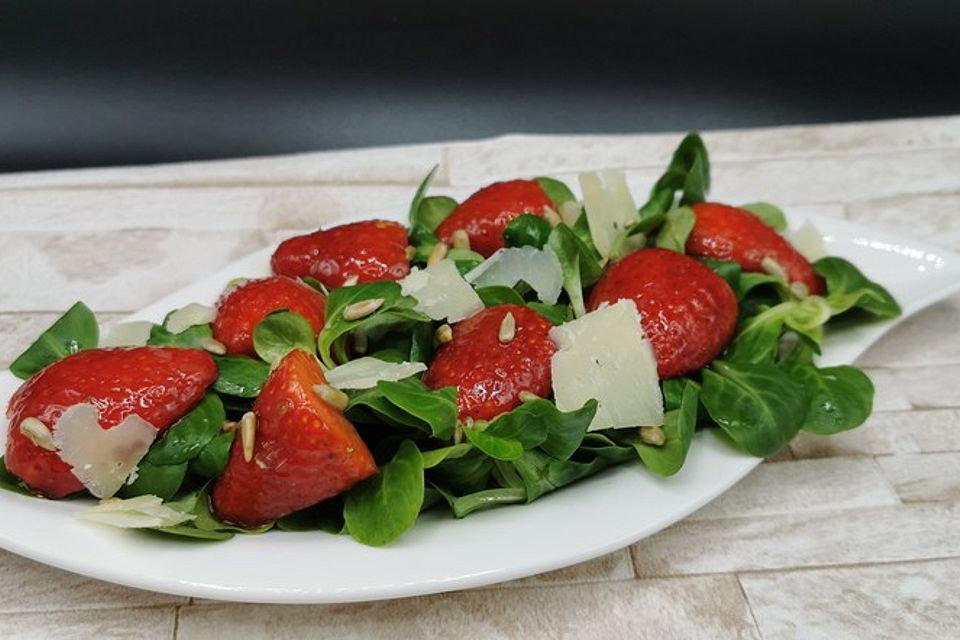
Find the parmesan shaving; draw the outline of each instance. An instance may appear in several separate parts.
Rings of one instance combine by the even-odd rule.
[[[562,267],[556,255],[549,246],[541,250],[531,246],[499,249],[482,263],[466,274],[466,280],[476,286],[500,286],[513,287],[521,281],[526,282],[535,291],[542,302],[549,304],[555,304],[562,290],[563,278]]]
[[[97,408],[90,404],[78,404],[70,407],[61,415],[53,430],[53,436],[60,458],[72,468],[74,474],[92,495],[101,498],[112,496],[135,470],[139,462],[146,454],[157,434],[156,428],[138,416],[130,415],[112,429],[104,429],[99,425]]]
[[[128,499],[110,498],[103,500],[96,506],[76,514],[78,518],[122,528],[146,528],[174,526],[195,519],[195,515],[179,512],[163,504],[160,497],[153,495],[143,495]]]
[[[191,303],[186,306],[171,313],[165,322],[165,328],[173,334],[179,334],[193,326],[208,324],[214,321],[216,317],[216,310],[212,307],[195,303]]]
[[[113,326],[100,346],[105,347],[145,346],[148,342],[153,325],[153,323],[146,321],[135,321],[131,322],[119,323]]]
[[[372,357],[362,357],[336,367],[326,372],[325,377],[330,385],[339,389],[366,389],[375,387],[379,381],[396,381],[404,379],[426,370],[426,365],[418,362],[404,362],[396,363],[388,362]]]
[[[595,245],[602,257],[609,257],[617,239],[626,227],[638,220],[638,209],[626,184],[625,175],[622,171],[609,170],[605,171],[578,174],[583,196],[583,200],[591,235]]]
[[[478,295],[459,273],[454,262],[450,260],[442,260],[423,269],[413,268],[408,276],[400,281],[402,293],[416,298],[418,302],[415,308],[434,320],[445,320],[455,322],[466,318],[482,310],[484,306]]]
[[[551,368],[556,406],[562,411],[573,411],[592,398],[598,400],[598,410],[590,426],[589,431],[614,427],[659,426],[663,424],[663,401],[657,373],[657,365],[652,345],[646,340],[635,303],[622,299],[612,305],[604,305],[580,318],[553,328],[549,335],[559,349],[552,357]]]

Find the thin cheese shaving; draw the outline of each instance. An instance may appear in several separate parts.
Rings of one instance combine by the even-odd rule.
[[[90,404],[78,404],[70,407],[64,412],[54,426],[53,437],[60,458],[72,468],[74,474],[92,495],[100,498],[111,497],[121,487],[147,452],[157,434],[156,428],[138,416],[130,415],[112,429],[104,429],[99,425],[97,408]]]
[[[387,362],[374,357],[362,357],[336,367],[326,372],[325,376],[329,384],[340,389],[368,389],[376,386],[379,381],[396,381],[404,379],[426,370],[426,364],[418,362],[403,362],[397,363]]]
[[[549,304],[555,304],[562,290],[563,278],[562,267],[555,253],[548,246],[541,250],[531,246],[499,249],[482,263],[466,274],[466,280],[476,286],[491,286],[496,285],[513,287],[521,281],[525,282],[535,291],[542,302]]]
[[[454,262],[450,260],[442,260],[423,269],[413,268],[408,276],[400,281],[402,293],[417,298],[416,309],[433,319],[454,322],[464,319],[482,310],[484,306],[478,295],[459,273]]]
[[[559,349],[553,356],[551,364],[553,387],[557,407],[564,412],[576,409],[592,398],[598,401],[598,410],[588,430],[663,425],[663,401],[657,373],[657,365],[652,345],[646,340],[635,304],[629,300],[620,300],[615,304],[602,306],[580,318],[553,328],[549,335]]]

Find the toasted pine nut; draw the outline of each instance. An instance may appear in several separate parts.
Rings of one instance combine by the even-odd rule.
[[[453,334],[452,329],[449,324],[441,324],[435,332],[435,336],[439,343],[444,344],[451,342],[453,338]]]
[[[349,402],[349,398],[346,393],[327,384],[317,384],[312,387],[313,391],[325,402],[331,405],[342,412]]]
[[[449,249],[448,245],[442,242],[438,242],[431,250],[427,260],[427,267],[431,266],[440,262],[445,258]]]
[[[516,330],[516,322],[512,312],[508,312],[503,318],[499,329],[498,338],[501,344],[509,344],[515,338]]]
[[[349,321],[357,320],[369,316],[382,306],[385,302],[385,298],[373,298],[364,300],[348,305],[343,312],[343,319]]]
[[[50,430],[42,421],[35,417],[27,417],[20,422],[19,429],[22,434],[35,445],[47,451],[56,451],[57,449]]]
[[[244,414],[240,421],[240,432],[243,457],[246,462],[250,462],[253,459],[256,436],[257,422],[257,417],[255,413],[251,411]]]

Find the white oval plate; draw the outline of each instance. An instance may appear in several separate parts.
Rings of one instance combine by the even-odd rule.
[[[271,532],[262,536],[239,536],[221,543],[190,543],[87,523],[71,516],[90,505],[83,501],[52,502],[0,491],[0,546],[28,558],[88,576],[130,586],[188,596],[251,602],[302,603],[350,602],[420,595],[486,585],[565,567],[623,548],[672,524],[718,496],[751,471],[760,461],[734,450],[712,431],[698,433],[682,472],[667,480],[652,476],[639,464],[620,466],[527,505],[506,507],[456,520],[439,512],[428,513],[397,542],[386,548],[367,548],[349,538],[316,532],[302,533]],[[851,259],[870,277],[884,284],[901,302],[906,316],[960,289],[960,256],[937,248],[828,217],[810,219],[824,235],[829,253]],[[193,302],[212,303],[232,277],[268,275],[271,249],[265,249],[143,310],[130,319],[161,320],[166,311]],[[850,363],[895,323],[885,322],[829,334],[823,363]],[[0,400],[5,404],[20,382],[7,371],[0,375]],[[5,420],[0,419],[0,445],[6,438]]]

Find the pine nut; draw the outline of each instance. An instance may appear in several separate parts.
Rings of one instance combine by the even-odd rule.
[[[22,434],[35,445],[47,451],[56,451],[57,449],[54,443],[51,431],[48,428],[42,421],[35,417],[27,417],[20,422],[19,429]]]
[[[219,341],[211,337],[205,337],[200,340],[199,345],[203,350],[215,355],[226,355],[226,346]]]
[[[662,429],[656,426],[646,426],[639,429],[640,440],[646,444],[659,447],[664,445],[666,441],[665,435]]]
[[[471,246],[469,236],[465,230],[461,229],[457,229],[453,233],[451,237],[452,244],[454,248],[461,249],[470,250]]]
[[[451,342],[453,338],[453,334],[452,329],[449,324],[443,324],[436,329],[435,336],[439,343],[444,344]]]
[[[445,258],[449,249],[448,245],[442,242],[438,242],[431,250],[427,260],[427,267],[431,266],[440,262]]]
[[[349,402],[349,398],[346,393],[327,384],[317,384],[312,387],[313,391],[317,394],[320,399],[334,407],[342,412],[347,406]]]
[[[244,414],[240,421],[240,431],[243,457],[246,462],[250,462],[253,458],[256,437],[257,421],[257,417],[255,413],[251,411]]]
[[[369,316],[382,306],[385,302],[385,298],[373,298],[351,304],[344,308],[343,315],[343,319],[349,321],[357,320]]]

